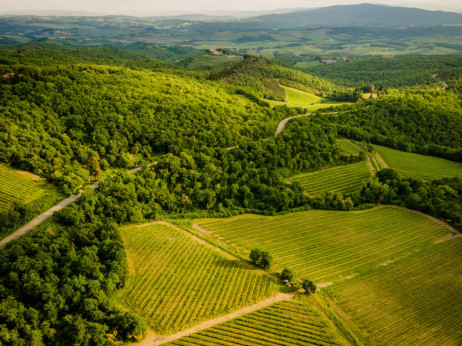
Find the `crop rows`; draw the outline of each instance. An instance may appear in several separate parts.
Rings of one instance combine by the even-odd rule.
[[[256,303],[261,299],[271,295],[276,288],[274,282],[250,269],[243,267],[238,261],[226,258],[206,244],[199,242],[181,230],[161,224],[150,225],[150,226],[125,229],[123,234],[129,257],[136,269],[136,273],[130,281],[121,301],[127,306],[142,315],[158,333],[167,333],[180,330],[204,320],[227,313],[238,308]]]
[[[364,277],[360,277],[329,287],[328,291],[336,300],[342,309],[350,315],[357,326],[371,334],[379,344],[394,345],[462,345],[462,339],[462,300],[460,296],[462,289],[462,239],[458,238],[431,247],[412,256],[385,267],[377,272]]]
[[[338,331],[328,322],[327,318],[314,303],[312,298],[300,297],[292,300],[281,302],[255,312],[181,339],[173,342],[174,345],[308,345],[312,344],[319,345],[340,345],[345,343],[340,337]]]
[[[361,151],[361,149],[356,145],[350,141],[342,139],[343,140],[337,140],[336,144],[338,145],[342,152],[353,155],[358,155]]]
[[[276,270],[288,267],[294,270],[299,277],[306,277],[322,283],[377,266],[383,262],[405,256],[417,246],[433,241],[448,233],[448,228],[420,214],[405,209],[393,207],[380,207],[362,212],[347,212],[314,210],[272,217],[245,215],[228,219],[219,219],[199,220],[198,224],[216,237],[236,250],[247,255],[250,250],[257,247],[269,251],[273,257]]]
[[[366,161],[357,163],[335,167],[319,171],[298,175],[290,178],[290,182],[299,182],[304,190],[311,194],[319,194],[327,191],[332,192],[349,193],[359,189],[371,175],[370,169]]]
[[[7,210],[10,204],[15,200],[26,201],[38,197],[43,191],[40,185],[43,184],[39,181],[36,181],[11,169],[1,166],[0,167],[0,211]]]
[[[374,147],[379,153],[390,167],[396,170],[400,174],[406,177],[418,178],[430,180],[434,179],[438,179],[446,177],[462,177],[462,164],[435,157],[403,152],[385,147],[382,146],[374,145]]]

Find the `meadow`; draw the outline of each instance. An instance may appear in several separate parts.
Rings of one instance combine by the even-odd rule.
[[[119,294],[119,300],[123,305],[142,316],[157,333],[166,334],[181,330],[205,320],[228,313],[245,306],[251,305],[276,293],[277,287],[273,280],[249,267],[242,262],[216,249],[207,243],[176,227],[163,224],[150,224],[152,225],[130,227],[122,229],[122,235],[128,254],[130,272],[126,288]]]
[[[41,197],[41,196],[48,188],[43,179],[33,174],[26,172],[12,169],[3,165],[0,165],[0,212],[8,210],[13,201],[19,201],[24,203],[28,203]]]
[[[363,161],[357,163],[339,166],[308,173],[305,173],[291,177],[288,181],[293,182],[299,182],[304,190],[311,195],[316,195],[325,192],[331,192],[344,194],[353,192],[361,188],[361,187],[371,176],[371,171],[367,162]]]
[[[194,221],[201,227],[227,246],[247,256],[251,249],[258,248],[269,251],[274,260],[273,271],[279,271],[286,267],[293,269],[298,277],[311,279],[319,283],[333,282],[370,271],[385,262],[396,260],[421,247],[436,240],[449,233],[447,226],[441,224],[419,213],[402,208],[385,206],[380,206],[369,210],[358,212],[350,212],[315,210],[276,216],[243,215],[226,219],[204,219]]]
[[[462,286],[462,274],[460,269],[462,265],[462,238],[458,237],[438,244],[433,244],[422,251],[414,251],[410,256],[389,264],[380,266],[378,270],[368,275],[362,276],[328,287],[327,292],[343,311],[347,313],[357,327],[364,332],[369,344],[402,345],[462,345],[462,330],[460,326],[462,319],[462,301],[460,297]]]
[[[341,331],[335,326],[326,314],[325,307],[318,297],[299,296],[293,299],[277,303],[268,307],[205,330],[173,342],[172,345],[308,345],[312,344],[319,345],[349,345]]]
[[[396,170],[402,176],[407,177],[418,178],[428,180],[438,179],[446,177],[462,177],[462,164],[436,157],[404,152],[377,145],[374,145],[375,150],[381,155],[389,167]]]

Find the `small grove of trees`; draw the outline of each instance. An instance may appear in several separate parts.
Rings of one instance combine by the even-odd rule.
[[[281,279],[284,283],[284,280],[288,280],[286,281],[290,283],[296,278],[295,273],[293,270],[286,268],[282,271],[282,272],[280,276]]]
[[[266,270],[270,268],[272,264],[272,257],[269,253],[268,251],[264,251],[260,249],[256,248],[256,249],[251,250],[249,257],[252,263]]]
[[[313,281],[306,279],[302,282],[302,287],[305,291],[305,293],[309,295],[315,293],[316,291],[316,285]]]

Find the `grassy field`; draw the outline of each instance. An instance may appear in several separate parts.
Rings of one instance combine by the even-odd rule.
[[[13,201],[20,201],[25,203],[29,203],[38,199],[47,192],[50,188],[42,178],[28,172],[12,169],[6,166],[0,165],[0,212],[7,210]]]
[[[301,106],[306,106],[314,104],[321,102],[322,98],[312,94],[299,90],[285,86],[281,86],[285,91],[288,97],[289,104],[293,104]]]
[[[324,192],[349,193],[359,189],[371,176],[370,168],[367,162],[363,161],[357,163],[339,166],[309,173],[305,173],[289,178],[289,182],[299,182],[304,190],[313,195],[320,194]]]
[[[402,257],[426,244],[430,243],[449,233],[447,227],[418,213],[401,208],[384,206],[361,212],[347,212],[314,210],[272,217],[251,215],[245,215],[224,219],[208,219],[196,220],[197,224],[223,243],[247,256],[252,249],[257,247],[268,251],[273,255],[275,271],[288,267],[294,270],[298,277],[311,279],[323,283],[342,279],[348,276],[360,274],[369,271],[382,263]]]
[[[336,144],[338,145],[342,152],[353,155],[358,155],[362,150],[354,143],[348,140],[342,139],[338,140],[337,140]]]
[[[176,345],[345,345],[349,344],[342,334],[329,319],[326,315],[325,308],[318,297],[304,297],[300,296],[291,300],[281,302],[255,312],[178,340],[171,344]]]
[[[451,240],[431,246],[423,251],[415,252],[410,256],[385,266],[381,266],[376,272],[337,284],[327,288],[328,293],[340,308],[350,316],[357,327],[369,334],[369,344],[398,345],[462,345],[462,339],[462,300],[460,296],[462,289],[462,238],[455,238]]]
[[[445,177],[462,177],[462,164],[439,158],[404,152],[377,145],[374,145],[375,150],[381,155],[390,168],[392,168],[399,172],[400,175],[407,177],[419,178],[428,180],[444,178]]]
[[[244,265],[239,261],[221,252],[217,252],[212,246],[180,229],[162,224],[152,224],[147,226],[123,228],[122,234],[128,254],[130,272],[127,287],[121,292],[118,298],[122,305],[140,314],[157,333],[165,334],[181,330],[205,320],[228,313],[241,307],[253,304],[264,298],[276,293],[277,285],[269,278]]]

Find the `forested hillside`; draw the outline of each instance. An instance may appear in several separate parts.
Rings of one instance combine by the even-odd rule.
[[[425,89],[421,90],[400,92],[392,90],[377,99],[363,100],[351,105],[344,106],[338,110],[338,114],[324,115],[316,119],[321,122],[335,123],[340,134],[348,138],[379,144],[405,151],[437,156],[455,161],[462,162],[462,99],[458,91],[445,90]]]

